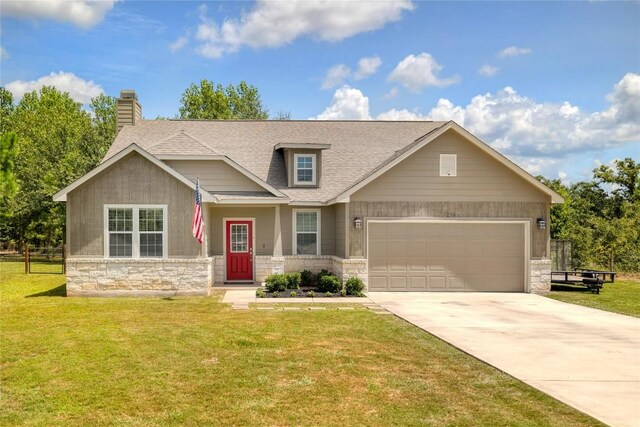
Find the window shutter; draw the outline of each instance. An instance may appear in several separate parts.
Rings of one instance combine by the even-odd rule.
[[[440,176],[457,176],[457,154],[440,154]]]

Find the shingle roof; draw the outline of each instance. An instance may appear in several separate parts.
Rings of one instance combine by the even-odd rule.
[[[133,126],[124,126],[107,153],[105,160],[134,143],[153,155],[203,155],[220,154],[228,157],[289,197],[292,201],[323,202],[330,200],[372,172],[396,157],[421,137],[445,125],[448,122],[407,121],[224,121],[144,120]],[[274,150],[274,146],[280,143],[292,143],[331,144],[331,148],[323,151],[321,188],[288,188],[283,153]]]

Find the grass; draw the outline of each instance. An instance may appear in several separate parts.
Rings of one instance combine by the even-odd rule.
[[[427,425],[440,426],[570,426],[601,425],[597,421],[484,364],[424,332],[392,316],[379,316],[365,309],[339,311],[330,307],[322,311],[234,311],[219,302],[221,296],[164,298],[64,298],[64,276],[4,274],[0,276],[0,364],[0,425],[113,425],[148,426],[152,425],[343,426]]]
[[[617,280],[612,284],[604,284],[599,294],[594,294],[580,286],[558,285],[553,285],[552,292],[546,295],[550,298],[565,302],[637,317],[640,317],[640,280],[634,280],[630,278],[629,280]]]

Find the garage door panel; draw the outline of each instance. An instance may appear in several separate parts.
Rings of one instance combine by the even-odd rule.
[[[454,222],[394,223],[369,223],[369,281],[371,290],[420,291],[501,291],[520,292],[524,290],[526,260],[524,258],[524,228],[520,222],[516,224],[471,222],[467,223]]]

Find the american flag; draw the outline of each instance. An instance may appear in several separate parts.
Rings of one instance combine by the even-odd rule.
[[[192,230],[193,236],[197,239],[200,244],[202,244],[204,227],[203,222],[201,200],[199,181],[199,178],[196,181],[194,210],[192,222]]]

